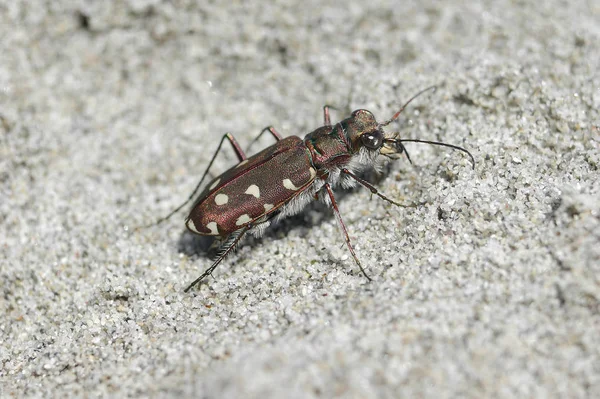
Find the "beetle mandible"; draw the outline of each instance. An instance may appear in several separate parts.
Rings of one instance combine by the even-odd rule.
[[[414,99],[428,90],[434,90],[437,86],[431,86],[414,95],[387,121],[379,124],[370,110],[360,109],[352,112],[351,116],[333,125],[330,120],[329,106],[324,106],[324,124],[304,137],[292,136],[284,138],[271,126],[264,128],[254,142],[265,132],[269,132],[277,142],[252,156],[247,157],[231,133],[224,134],[207,168],[193,192],[185,202],[155,224],[159,224],[177,212],[193,199],[198,192],[225,140],[229,141],[236,153],[239,163],[212,180],[198,196],[192,209],[185,221],[187,229],[196,234],[215,237],[223,240],[222,249],[213,264],[184,290],[186,292],[213,272],[220,263],[236,246],[244,235],[249,232],[259,237],[273,220],[279,220],[299,212],[310,202],[322,194],[322,198],[330,204],[345,238],[346,244],[354,260],[364,276],[371,280],[356,255],[333,194],[333,188],[340,186],[347,188],[359,183],[384,200],[398,206],[403,206],[382,194],[371,184],[357,175],[364,169],[374,166],[380,155],[394,160],[405,154],[410,159],[403,143],[416,142],[445,146],[465,152],[471,159],[474,169],[475,161],[471,153],[462,147],[440,142],[414,139],[399,139],[399,133],[386,134],[382,128],[393,122]]]

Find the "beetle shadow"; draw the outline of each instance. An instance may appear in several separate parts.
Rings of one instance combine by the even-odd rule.
[[[216,254],[215,244],[217,241],[213,236],[203,236],[195,234],[186,229],[182,231],[177,243],[177,248],[178,252],[184,254],[189,257],[194,257],[207,256],[211,258]]]

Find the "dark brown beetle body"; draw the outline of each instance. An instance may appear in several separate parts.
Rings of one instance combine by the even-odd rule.
[[[240,162],[210,182],[199,196],[186,221],[187,228],[195,234],[218,237],[226,241],[222,252],[216,260],[202,275],[186,288],[186,292],[211,273],[248,231],[259,236],[275,217],[280,219],[299,212],[312,200],[319,197],[332,206],[349,250],[365,277],[369,278],[356,255],[336,204],[332,189],[338,186],[349,187],[358,183],[369,189],[372,193],[393,204],[403,206],[378,192],[376,188],[355,174],[367,168],[375,166],[379,157],[397,158],[404,152],[408,158],[403,142],[421,142],[446,146],[466,152],[475,164],[472,156],[466,149],[448,144],[414,139],[400,140],[397,133],[385,134],[383,127],[394,121],[409,103],[428,88],[413,96],[389,121],[378,123],[372,113],[366,110],[354,111],[351,116],[334,125],[330,123],[328,107],[324,107],[325,124],[302,138],[293,136],[283,139],[272,127],[266,128],[278,141],[274,144],[252,156],[247,158],[231,134],[225,135],[202,178],[186,203],[190,201],[198,191],[225,139],[229,140],[236,151]],[[159,221],[163,221],[183,207],[185,203]]]
[[[383,132],[379,130],[374,117],[369,111],[361,110],[354,112],[352,116],[333,126],[323,126],[308,134],[303,140],[296,136],[290,136],[246,159],[213,180],[201,194],[186,221],[187,228],[195,234],[225,237],[247,226],[266,222],[272,214],[279,213],[286,217],[301,210],[293,200],[299,196],[309,201],[314,194],[328,181],[334,188],[338,183],[340,170],[346,166],[353,172],[357,172],[360,165],[350,165],[353,158],[363,147],[359,140],[361,133],[376,131],[383,139]],[[373,153],[367,156],[369,162],[363,162],[361,166],[369,166],[371,158],[376,157],[379,148],[373,148]]]

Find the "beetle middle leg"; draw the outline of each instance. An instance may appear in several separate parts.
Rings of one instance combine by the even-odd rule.
[[[272,126],[268,126],[261,130],[261,131],[250,143],[245,151],[249,152],[250,147],[260,139],[264,132],[269,131],[276,141],[280,141],[282,138],[281,134],[275,130],[276,129]]]
[[[324,186],[330,199],[332,206],[333,210],[339,225],[343,232],[345,236],[345,241],[348,248],[356,263],[359,267],[364,276],[370,281],[373,281],[367,274],[356,255],[351,243],[346,227],[343,221],[336,202],[334,196],[334,194],[329,183],[326,183]]]

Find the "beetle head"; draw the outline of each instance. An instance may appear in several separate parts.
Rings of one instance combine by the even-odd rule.
[[[403,153],[412,164],[410,157],[403,143],[408,142],[416,142],[434,145],[443,146],[464,152],[470,157],[474,169],[475,165],[475,160],[471,153],[464,148],[450,144],[433,141],[413,139],[399,139],[399,133],[384,134],[383,128],[397,119],[402,112],[415,98],[428,91],[436,89],[436,86],[431,86],[419,92],[411,98],[387,121],[380,123],[376,121],[374,115],[369,111],[362,109],[354,111],[351,117],[347,121],[347,129],[352,145],[353,151],[357,152],[363,148],[367,150],[373,151],[392,159],[399,159]]]
[[[351,143],[353,151],[356,152],[365,147],[368,150],[378,151],[384,143],[385,135],[380,124],[378,124],[374,116],[369,110],[360,109],[353,112],[344,127],[347,133]]]
[[[344,128],[351,142],[353,152],[357,152],[363,149],[370,151],[377,152],[380,154],[393,159],[398,159],[406,150],[402,142],[398,138],[399,133],[386,134],[382,129],[389,121],[382,124],[377,122],[373,114],[369,110],[360,109],[353,112],[344,125]]]

